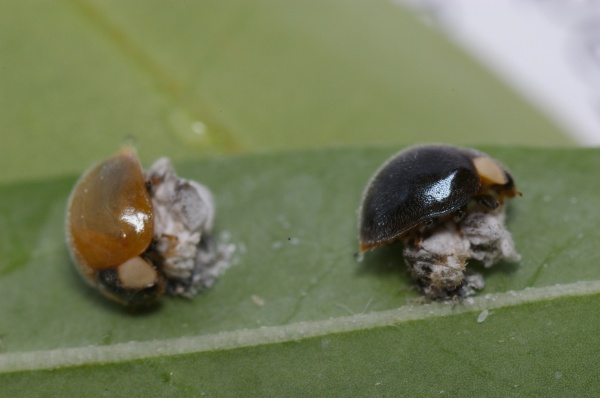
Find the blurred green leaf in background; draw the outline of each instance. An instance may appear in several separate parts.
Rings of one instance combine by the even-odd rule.
[[[177,158],[209,153],[233,153],[313,147],[337,144],[406,144],[418,141],[445,141],[475,144],[481,143],[551,145],[570,143],[566,136],[474,61],[462,54],[437,33],[423,26],[404,10],[386,1],[247,1],[63,0],[4,0],[0,17],[0,130],[3,138],[0,148],[0,182],[77,173],[132,139],[147,162],[165,154]]]
[[[525,146],[572,146],[566,135],[476,63],[400,7],[384,1],[217,1],[5,0],[0,7],[0,290],[0,396],[243,396],[464,396],[592,395],[599,392],[595,378],[598,343],[598,256],[594,250],[598,191],[588,175],[600,169],[597,150],[515,148]],[[214,192],[218,203],[218,233],[227,234],[237,247],[233,266],[214,288],[189,301],[167,297],[155,310],[134,316],[108,302],[83,284],[70,264],[63,238],[64,208],[71,187],[82,170],[132,141],[146,164],[161,155],[174,158],[180,175],[206,183]],[[503,264],[485,271],[487,287],[472,303],[419,305],[396,246],[373,253],[362,263],[356,263],[356,211],[365,182],[382,161],[404,146],[429,140],[482,146],[511,169],[524,196],[510,204],[508,226],[524,259],[518,266]],[[489,310],[486,321],[477,321],[482,310]]]

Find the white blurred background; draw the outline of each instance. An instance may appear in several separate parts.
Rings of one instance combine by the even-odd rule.
[[[441,30],[504,80],[523,96],[527,98],[574,137],[581,145],[600,146],[600,1],[596,0],[393,0],[400,6],[408,6],[417,12],[426,23]]]

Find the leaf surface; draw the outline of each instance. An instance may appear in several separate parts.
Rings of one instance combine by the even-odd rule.
[[[242,153],[354,143],[406,143],[429,141],[476,143],[555,145],[571,142],[560,130],[436,32],[422,25],[403,9],[387,1],[363,1],[315,0],[296,2],[234,0],[230,1],[78,0],[51,1],[35,0],[4,0],[0,17],[0,137],[0,182],[81,173],[93,160],[100,160],[128,141],[134,143],[147,162],[165,154],[178,159],[217,153]]]
[[[600,220],[596,204],[597,186],[589,183],[589,175],[600,171],[599,150],[491,148],[482,148],[509,166],[524,196],[510,201],[507,222],[523,259],[518,265],[500,264],[485,271],[486,287],[473,301],[453,304],[421,304],[402,263],[399,244],[369,254],[362,263],[356,262],[356,213],[362,190],[371,173],[394,152],[387,148],[355,148],[299,151],[278,154],[215,158],[177,163],[179,174],[205,183],[214,191],[218,205],[218,229],[237,245],[234,264],[213,288],[190,301],[166,297],[156,310],[133,316],[99,296],[81,281],[69,261],[62,237],[64,209],[73,178],[0,185],[0,234],[4,237],[0,252],[5,260],[0,266],[0,332],[2,344],[0,385],[10,396],[24,390],[73,395],[82,393],[141,396],[148,394],[187,396],[227,396],[244,394],[300,396],[305,395],[389,396],[400,390],[410,395],[462,395],[511,396],[545,394],[593,395],[598,392],[595,362],[600,350],[596,309],[600,292],[596,226]],[[480,323],[482,310],[488,310],[488,317]]]

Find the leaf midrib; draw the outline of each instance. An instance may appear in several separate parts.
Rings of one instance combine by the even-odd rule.
[[[460,303],[435,303],[408,305],[392,310],[341,317],[331,319],[225,332],[216,334],[160,340],[132,342],[103,346],[91,346],[4,354],[0,355],[0,373],[7,373],[23,371],[45,370],[86,365],[116,363],[158,357],[243,348],[264,345],[298,341],[321,336],[384,327],[392,327],[405,322],[444,317],[487,310],[519,306],[520,305],[575,296],[584,296],[600,294],[600,280],[594,281],[583,281],[570,284],[533,288],[527,288],[521,291],[512,291],[475,297]]]

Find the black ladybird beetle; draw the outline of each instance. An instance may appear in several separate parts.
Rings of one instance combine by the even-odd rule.
[[[138,157],[132,148],[125,148],[114,156],[94,166],[81,177],[71,193],[67,211],[66,232],[68,244],[72,257],[83,277],[92,285],[96,287],[107,297],[123,304],[134,306],[144,305],[152,302],[164,293],[166,288],[166,281],[148,250],[153,240],[154,216],[153,206]]]
[[[505,197],[511,198],[520,193],[516,190],[513,178],[503,165],[484,153],[471,149],[460,148],[447,145],[423,145],[409,148],[395,155],[385,163],[373,176],[365,189],[360,210],[359,231],[360,250],[363,252],[422,231],[455,216],[461,216],[466,210],[466,206],[473,200],[485,208],[494,209],[503,203]]]

